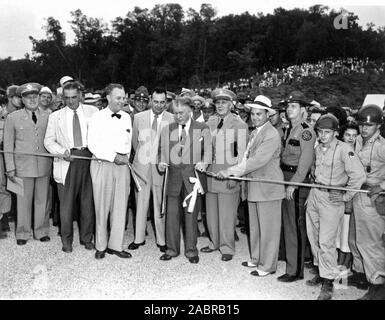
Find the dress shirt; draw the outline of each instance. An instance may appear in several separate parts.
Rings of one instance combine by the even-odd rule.
[[[158,114],[157,123],[157,131],[159,134],[159,128],[161,123],[163,119],[163,117],[164,111],[160,114]],[[155,115],[153,111],[151,109],[150,116],[150,123],[151,127],[154,120]]]
[[[186,137],[187,137],[189,133],[189,129],[191,124],[191,117],[185,125],[185,128],[184,129],[186,133]],[[182,125],[178,125],[178,135],[180,141],[182,130]]]
[[[88,142],[90,151],[98,158],[113,162],[117,154],[123,154],[129,157],[131,149],[132,127],[131,118],[125,111],[120,111],[116,114],[122,115],[120,119],[116,117],[112,117],[113,111],[108,107],[98,112],[95,113],[89,123]]]

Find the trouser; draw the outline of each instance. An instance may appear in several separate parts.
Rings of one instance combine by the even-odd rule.
[[[307,228],[307,233],[311,246],[314,259],[314,265],[318,266],[320,275],[323,278],[333,280],[338,277],[340,272],[338,268],[337,260],[336,241],[339,223],[341,225],[344,214],[345,202],[340,202],[334,203],[329,200],[329,192],[319,189],[313,188],[310,192],[307,204],[306,216]]]
[[[165,218],[160,216],[161,207],[162,199],[162,185],[153,185],[152,173],[150,168],[146,177],[147,183],[143,186],[141,192],[135,191],[135,193],[137,206],[135,228],[135,243],[142,243],[145,239],[145,233],[147,222],[147,215],[149,206],[150,195],[152,191],[153,208],[155,229],[156,239],[157,244],[161,246],[165,246]]]
[[[188,195],[183,185],[179,196],[167,196],[166,230],[166,238],[167,254],[174,257],[180,255],[180,234],[181,224],[184,229],[184,253],[187,258],[198,256],[197,243],[197,210],[196,206],[191,214],[187,212],[187,207],[183,209],[182,205],[184,198]]]
[[[5,172],[3,155],[1,153],[0,156],[0,222],[4,214],[7,213],[11,210],[11,195],[6,189],[6,179]]]
[[[353,259],[352,266],[352,270],[359,273],[364,273],[364,268],[362,258],[358,250],[356,241],[356,226],[354,214],[354,209],[351,213],[350,217],[349,226],[349,230],[348,241],[350,250],[352,254]]]
[[[60,229],[62,242],[63,246],[71,246],[73,242],[73,227],[74,213],[77,212],[79,220],[79,238],[81,243],[88,243],[92,241],[95,225],[95,214],[92,185],[90,173],[90,160],[85,160],[75,159],[70,164],[66,177],[64,187],[62,184],[58,184],[58,192],[60,196]],[[80,156],[90,157],[93,155],[87,150],[72,150],[70,154]]]
[[[239,204],[239,192],[233,193],[214,193],[208,192],[206,194],[207,224],[211,241],[209,246],[213,249],[219,249],[222,254],[226,254],[235,255],[235,240],[234,238],[236,221],[238,202]]]
[[[286,273],[294,276],[303,277],[304,269],[305,252],[307,239],[306,232],[306,227],[305,210],[304,206],[306,199],[307,193],[304,192],[303,188],[298,188],[294,191],[293,200],[284,199],[282,205],[282,219],[286,262]],[[285,181],[289,181],[294,174],[293,172],[283,171],[285,179]]]
[[[109,162],[92,161],[90,169],[94,196],[96,219],[95,246],[98,251],[103,251],[107,248],[117,251],[123,251],[123,245],[127,207],[130,190],[130,173],[128,165],[119,165]],[[109,237],[107,228],[108,224],[108,217],[110,221],[110,232]]]
[[[275,272],[277,267],[280,238],[281,222],[281,204],[282,200],[273,200],[275,201],[248,202],[249,208],[250,247],[251,257],[252,262],[256,264],[259,270],[267,272]]]
[[[357,193],[353,199],[353,206],[355,222],[356,239],[356,243],[359,254],[361,257],[362,265],[368,281],[373,284],[381,284],[385,283],[385,245],[382,236],[385,231],[385,216],[380,216],[376,210],[367,194]],[[358,267],[356,263],[353,267]]]
[[[23,178],[24,192],[23,196],[17,194],[17,213],[16,236],[16,240],[29,240],[32,236],[32,231],[31,227],[32,219],[32,212],[34,212],[34,224],[33,229],[35,238],[39,239],[49,234],[49,216],[46,211],[46,206],[48,193],[49,177],[45,176],[46,177],[28,178]]]

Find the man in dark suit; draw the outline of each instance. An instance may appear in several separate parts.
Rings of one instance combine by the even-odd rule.
[[[185,255],[191,263],[199,263],[198,251],[196,246],[197,242],[197,210],[196,206],[192,212],[188,212],[187,208],[182,208],[182,203],[186,197],[193,192],[194,186],[190,181],[189,177],[196,178],[196,171],[204,171],[211,160],[211,136],[208,128],[206,124],[198,122],[192,119],[192,108],[193,102],[190,97],[179,97],[175,99],[174,108],[174,112],[175,122],[162,129],[159,148],[159,160],[158,168],[163,173],[168,166],[167,197],[166,234],[166,240],[167,252],[160,257],[161,260],[166,261],[179,255],[180,251],[180,230],[181,220],[184,219],[185,245]],[[203,176],[199,176],[200,182],[204,184],[205,181]]]

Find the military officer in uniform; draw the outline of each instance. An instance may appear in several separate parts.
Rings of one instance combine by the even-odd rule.
[[[382,121],[382,111],[380,107],[376,105],[366,105],[359,110],[357,116],[357,120],[359,124],[360,134],[357,138],[355,150],[365,169],[366,175],[366,180],[361,189],[369,190],[369,194],[357,193],[353,200],[353,212],[355,223],[355,234],[356,244],[359,255],[355,254],[353,249],[354,259],[353,269],[358,273],[365,273],[368,282],[370,283],[368,292],[360,299],[369,300],[385,300],[385,222],[384,209],[385,205],[384,196],[378,193],[385,191],[385,139],[381,136],[379,131]]]
[[[24,194],[17,194],[17,216],[16,237],[18,245],[25,245],[32,235],[31,225],[32,219],[32,213],[34,212],[33,224],[34,237],[43,242],[49,241],[49,216],[46,210],[49,182],[49,178],[51,173],[52,159],[45,157],[16,155],[7,152],[4,156],[8,178],[16,183],[16,177],[22,178],[24,189]],[[40,90],[40,85],[33,83],[29,83],[18,87],[18,94],[22,96],[22,101],[25,108],[9,114],[6,120],[4,130],[4,151],[17,152],[40,153],[48,153],[44,146],[44,138],[48,122],[48,113],[38,109],[38,94]]]
[[[285,131],[283,151],[281,157],[281,168],[284,175],[285,181],[298,182],[308,182],[307,177],[314,159],[314,147],[316,136],[314,130],[307,124],[303,120],[303,111],[308,103],[302,92],[297,91],[293,91],[286,100],[287,107],[286,112],[291,126]],[[284,199],[282,206],[282,217],[286,259],[286,273],[277,278],[278,281],[285,282],[292,282],[303,278],[304,268],[304,258],[306,242],[306,229],[304,205],[308,191],[294,186],[288,186],[286,189],[286,199]]]
[[[208,171],[215,173],[241,162],[246,146],[248,134],[248,128],[246,123],[242,121],[240,117],[230,112],[233,100],[236,96],[232,91],[225,89],[217,89],[213,91],[212,96],[216,106],[216,114],[210,117],[207,123],[213,138],[213,163],[208,167]],[[208,192],[206,194],[207,223],[211,241],[209,246],[202,248],[201,252],[210,252],[218,250],[222,253],[222,261],[230,261],[235,253],[235,239],[234,239],[237,211],[240,195],[240,183],[233,180],[221,181],[208,176],[207,181]]]
[[[308,236],[311,246],[314,259],[314,265],[318,266],[319,272],[312,280],[309,280],[305,283],[310,286],[317,286],[322,284],[322,288],[318,300],[328,300],[332,298],[333,286],[333,281],[339,276],[340,272],[337,262],[336,240],[339,226],[342,223],[345,209],[345,203],[351,200],[357,192],[353,191],[342,192],[338,190],[332,190],[324,188],[312,188],[307,201],[306,218]],[[337,139],[339,133],[338,120],[335,116],[328,114],[320,117],[317,121],[315,126],[319,139],[320,144],[315,148],[315,158],[314,175],[316,184],[353,189],[359,189],[365,180],[365,173],[362,164],[350,145]]]

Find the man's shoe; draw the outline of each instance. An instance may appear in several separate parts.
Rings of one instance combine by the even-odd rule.
[[[165,261],[171,260],[172,258],[173,257],[169,255],[165,253],[166,254],[163,254],[160,258],[160,260]]]
[[[316,275],[319,274],[319,270],[317,266],[312,266],[314,267],[310,268],[309,273],[312,274]]]
[[[157,246],[163,254],[164,253],[165,253],[167,249],[167,246],[165,245],[161,245],[157,244]]]
[[[250,274],[254,276],[263,277],[264,277],[271,274],[275,274],[275,270],[274,272],[268,272],[261,270],[257,270],[259,269],[253,271],[252,270]]]
[[[97,250],[95,254],[95,258],[99,260],[99,259],[103,259],[105,256],[105,251],[99,251]]]
[[[301,279],[301,277],[298,277],[295,275],[284,274],[280,276],[277,279],[278,281],[287,283],[294,282]]]
[[[196,256],[188,258],[189,262],[193,264],[197,264],[199,261],[199,256]]]
[[[242,262],[242,266],[248,267],[250,268],[254,268],[258,266],[258,265],[250,261],[244,261],[246,262]]]
[[[324,279],[318,275],[315,275],[315,277],[313,279],[309,280],[306,281],[306,285],[313,287],[318,286],[322,284]]]
[[[62,249],[63,252],[67,253],[71,253],[72,251],[72,246],[63,246]]]
[[[129,250],[135,250],[139,248],[141,246],[145,245],[145,241],[142,241],[144,242],[138,244],[134,242],[131,243],[128,247]]]
[[[39,239],[41,242],[46,242],[50,241],[50,237],[49,236],[45,236]]]
[[[347,282],[348,286],[352,286],[358,288],[356,289],[364,290],[368,290],[369,288],[369,282],[368,282],[364,273],[360,273],[356,272],[353,271],[353,274],[347,277]]]
[[[21,245],[19,246],[24,245],[27,243],[27,240],[17,239],[17,245]]]
[[[91,242],[87,243],[85,243],[84,246],[86,250],[94,250],[95,248],[94,244]]]
[[[233,256],[234,255],[226,254],[222,254],[221,260],[224,261],[228,261],[232,260]]]
[[[112,254],[117,256],[121,258],[130,258],[132,257],[131,254],[125,251],[117,251],[109,248],[108,247],[106,251],[107,253],[112,255]]]
[[[317,299],[318,300],[331,300],[333,292],[333,280],[329,279],[324,279],[321,290],[320,294]]]
[[[208,246],[204,247],[199,250],[204,253],[210,253],[214,251],[216,251],[216,250],[211,248]]]

